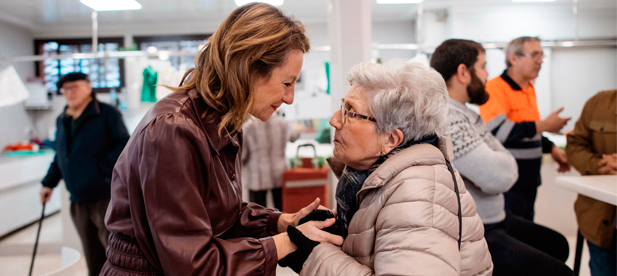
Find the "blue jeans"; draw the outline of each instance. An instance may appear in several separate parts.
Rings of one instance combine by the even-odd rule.
[[[590,263],[589,261],[590,271],[592,276],[617,276],[617,272],[616,268],[617,264],[617,243],[616,239],[617,233],[617,229],[614,233],[613,238],[611,249],[601,248],[592,243],[588,241],[587,242],[589,248],[590,256]]]

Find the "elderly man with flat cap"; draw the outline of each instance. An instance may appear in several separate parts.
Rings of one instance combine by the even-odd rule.
[[[56,119],[57,129],[55,146],[56,154],[46,176],[42,182],[43,187],[40,193],[42,203],[47,202],[59,181],[63,179],[66,187],[70,194],[70,213],[82,243],[87,264],[90,275],[99,275],[101,269],[106,260],[105,252],[107,245],[109,233],[104,224],[104,218],[110,198],[110,185],[113,167],[129,138],[127,129],[123,122],[121,113],[115,108],[107,104],[99,102],[96,98],[87,75],[80,73],[71,73],[62,77],[58,84],[58,88],[66,99],[67,104],[64,110]]]

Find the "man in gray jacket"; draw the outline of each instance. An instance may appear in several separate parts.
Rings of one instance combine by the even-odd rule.
[[[448,121],[454,149],[454,165],[461,175],[469,192],[476,203],[478,213],[485,227],[485,236],[494,265],[494,275],[572,275],[572,272],[564,263],[569,253],[568,241],[560,234],[552,230],[516,216],[504,210],[504,192],[509,190],[518,179],[518,170],[516,160],[487,129],[481,117],[464,104],[468,103],[480,105],[486,102],[489,96],[485,89],[488,73],[485,68],[486,62],[484,48],[478,43],[467,40],[452,39],[444,42],[437,48],[432,57],[431,64],[445,79],[450,98],[448,104],[449,108]]]

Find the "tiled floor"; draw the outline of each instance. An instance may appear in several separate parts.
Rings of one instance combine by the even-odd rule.
[[[573,267],[574,252],[576,241],[576,222],[573,210],[573,204],[577,194],[561,189],[555,185],[553,180],[557,175],[555,171],[556,167],[550,160],[546,160],[542,171],[543,175],[543,185],[539,188],[536,210],[536,222],[556,230],[566,236],[570,245],[570,257],[567,262],[568,266]],[[33,225],[15,234],[0,241],[0,275],[27,275],[31,259],[32,249],[36,235],[37,225]],[[47,218],[44,222],[40,239],[40,248],[45,248],[55,244],[60,244],[62,240],[62,229],[61,216],[57,214]],[[60,254],[42,254],[37,255],[33,275],[40,275],[60,267]],[[590,276],[588,264],[589,260],[587,247],[585,246],[581,264],[581,276]],[[87,269],[83,257],[78,264],[78,271],[76,275],[81,276],[87,275]],[[277,275],[287,276],[296,275],[293,271],[287,268],[277,267]],[[268,201],[272,203],[270,197]]]
[[[35,224],[0,241],[0,271],[0,275],[27,275],[29,271],[38,224]],[[55,252],[44,248],[61,244],[62,240],[62,228],[61,215],[57,213],[45,219],[42,226],[40,236],[38,253],[35,259],[33,271],[33,275],[40,275],[61,268],[61,255],[60,250],[56,248]],[[87,268],[83,257],[77,265],[78,274],[75,276],[87,276]]]

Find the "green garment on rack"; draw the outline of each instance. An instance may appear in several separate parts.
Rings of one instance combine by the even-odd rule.
[[[156,102],[156,92],[157,76],[157,72],[150,66],[149,66],[143,70],[143,80],[142,93],[141,102]]]
[[[325,62],[325,66],[327,81],[327,87],[326,94],[330,95],[330,65],[328,61]]]

